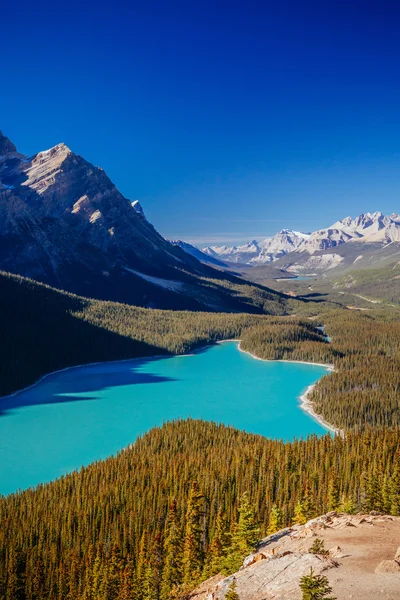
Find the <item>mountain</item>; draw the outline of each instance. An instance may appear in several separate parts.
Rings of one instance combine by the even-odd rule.
[[[336,222],[330,227],[307,233],[284,229],[271,238],[258,242],[254,240],[240,247],[215,246],[203,248],[203,252],[213,256],[223,257],[225,262],[233,262],[255,267],[275,263],[277,268],[294,272],[333,269],[343,262],[347,264],[344,254],[352,255],[357,247],[359,251],[355,258],[362,252],[369,255],[393,243],[400,243],[400,215],[395,213],[386,216],[380,212],[362,214],[354,218],[348,217]],[[345,245],[347,250],[342,250]]]
[[[151,307],[202,310],[262,311],[259,300],[260,295],[269,300],[281,300],[275,294],[260,287],[254,290],[255,304],[249,299],[248,286],[242,281],[202,263],[177,245],[173,245],[163,238],[148,221],[139,202],[129,200],[120,193],[102,169],[91,164],[62,143],[31,157],[20,154],[10,140],[0,133],[0,269],[21,275],[79,295]]]
[[[183,250],[188,254],[194,257],[201,262],[209,265],[214,267],[227,268],[228,266],[226,263],[213,257],[212,255],[204,252],[200,250],[196,247],[188,243],[181,240],[169,240],[172,245],[180,247]]]
[[[248,264],[254,257],[258,256],[262,248],[262,247],[255,239],[246,244],[239,246],[211,246],[203,248],[202,252],[214,258],[216,257],[221,258],[225,261],[242,264]]]
[[[304,233],[286,229],[283,229],[270,239],[267,239],[260,243],[261,250],[258,256],[253,257],[250,262],[250,264],[262,264],[272,262],[285,255],[296,250],[304,244],[309,239],[310,235]]]
[[[209,246],[202,249],[202,252],[211,256],[221,258],[225,261],[241,264],[266,264],[274,261],[288,253],[294,251],[298,248],[309,238],[309,234],[304,233],[287,229],[283,229],[271,238],[267,238],[261,241],[253,240],[241,246]]]

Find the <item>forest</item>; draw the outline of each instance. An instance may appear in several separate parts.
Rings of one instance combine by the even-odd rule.
[[[0,498],[0,600],[165,600],[184,597],[197,583],[217,572],[233,572],[262,536],[295,522],[301,523],[328,510],[359,511],[377,510],[400,516],[400,323],[398,310],[387,307],[365,311],[349,310],[332,302],[287,300],[287,315],[266,315],[153,310],[82,298],[14,276],[0,275],[0,339],[0,393],[5,394],[30,384],[45,373],[76,364],[162,354],[177,354],[223,339],[240,338],[241,348],[264,359],[299,360],[332,364],[335,370],[317,382],[312,397],[316,411],[332,424],[346,431],[344,438],[328,436],[285,443],[256,436],[221,425],[189,420],[169,423],[146,434],[120,454],[35,489]]]
[[[0,500],[0,597],[9,600],[69,599],[84,598],[100,600],[153,600],[182,597],[200,581],[217,572],[235,572],[242,559],[262,536],[295,522],[301,523],[328,510],[364,511],[377,510],[400,516],[400,435],[398,430],[369,429],[361,433],[349,433],[345,438],[325,436],[285,443],[208,422],[185,420],[170,423],[152,430],[115,457],[96,463],[53,482]]]
[[[0,395],[6,395],[33,383],[42,375],[69,366],[87,363],[164,354],[181,354],[222,339],[241,338],[241,348],[265,359],[300,360],[333,364],[335,371],[319,381],[311,396],[317,410],[328,422],[341,429],[361,430],[367,425],[383,427],[400,426],[400,328],[399,311],[394,309],[376,309],[365,312],[345,309],[330,303],[290,301],[287,307],[292,313],[285,316],[258,315],[241,313],[211,313],[147,309],[115,303],[82,298],[15,276],[0,275],[0,339]],[[321,325],[331,340],[330,344],[320,329]]]

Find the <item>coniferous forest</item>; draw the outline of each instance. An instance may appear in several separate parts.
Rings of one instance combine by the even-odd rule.
[[[287,443],[241,432],[231,428],[206,422],[186,420],[167,424],[150,432],[116,457],[99,462],[47,485],[0,500],[0,577],[2,598],[44,598],[137,599],[141,600],[167,598],[191,589],[200,581],[217,572],[234,572],[261,536],[294,522],[302,522],[330,510],[341,509],[350,512],[376,510],[400,515],[400,433],[396,430],[369,429],[362,433],[349,433],[345,438],[325,436]]]
[[[285,316],[178,312],[151,310],[81,298],[6,274],[1,277],[1,394],[16,390],[52,370],[80,363],[165,353],[180,353],[220,339],[241,338],[241,348],[265,359],[301,360],[334,364],[334,371],[317,382],[312,397],[316,411],[332,424],[344,430],[345,437],[316,437],[285,443],[242,432],[220,425],[191,420],[169,423],[146,434],[121,453],[38,488],[0,498],[0,600],[76,600],[164,600],[181,597],[213,573],[233,573],[260,538],[294,522],[303,522],[329,510],[376,510],[400,516],[400,329],[397,310],[350,311],[338,306],[288,300]]]

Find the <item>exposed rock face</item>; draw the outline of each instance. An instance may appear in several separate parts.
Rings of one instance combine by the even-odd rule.
[[[333,589],[332,595],[339,599],[350,598],[356,600],[374,600],[378,597],[388,600],[398,600],[400,596],[400,566],[398,561],[394,559],[400,534],[400,518],[376,515],[352,515],[329,513],[302,526],[298,525],[281,531],[264,539],[255,553],[246,558],[242,567],[238,572],[221,580],[217,578],[205,583],[190,597],[197,600],[223,600],[234,577],[240,600],[301,600],[302,594],[299,586],[300,578],[310,572],[311,567],[316,574],[322,574],[327,577]],[[316,537],[323,540],[328,554],[318,555],[308,552]]]
[[[16,148],[14,144],[6,137],[3,135],[1,131],[0,132],[0,156],[2,155],[6,155],[12,153],[16,153]]]
[[[379,212],[362,214],[355,218],[347,217],[334,223],[331,227],[315,231],[310,234],[284,229],[271,238],[259,242],[254,240],[242,246],[215,246],[203,248],[203,252],[213,256],[217,256],[228,262],[245,263],[253,266],[271,263],[277,261],[288,254],[295,264],[303,264],[308,257],[299,258],[299,254],[313,254],[324,252],[350,242],[363,242],[382,246],[394,242],[400,242],[400,215],[394,213],[389,216]],[[322,260],[320,269],[324,269],[324,264]]]
[[[138,201],[131,202],[120,193],[102,169],[94,166],[62,144],[29,158],[17,152],[15,146],[4,136],[0,134],[0,269],[25,276],[81,295],[155,307],[223,310],[231,302],[231,310],[241,310],[240,302],[232,295],[229,299],[225,288],[206,286],[201,278],[223,278],[218,273],[163,238],[146,219]],[[163,285],[163,280],[180,282],[175,288]]]

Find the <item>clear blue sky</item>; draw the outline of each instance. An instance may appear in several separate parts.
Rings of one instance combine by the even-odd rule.
[[[167,237],[177,237],[198,243],[237,241],[268,236],[285,226],[309,231],[333,223],[337,218],[366,211],[400,212],[400,7],[397,2],[283,1],[158,0],[97,2],[71,0],[63,3],[20,0],[16,3],[4,2],[1,7],[0,128],[28,155],[64,141],[76,152],[105,169],[119,189],[130,199],[140,199],[150,220]]]

